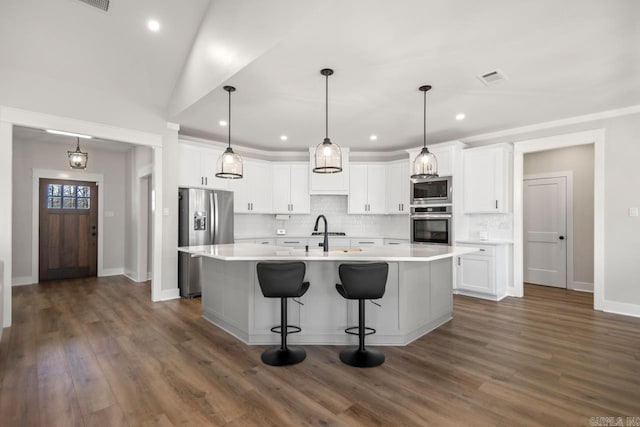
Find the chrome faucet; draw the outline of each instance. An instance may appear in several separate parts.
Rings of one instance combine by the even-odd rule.
[[[319,215],[316,219],[313,232],[314,231],[318,231],[319,220],[323,218],[324,224],[324,233],[323,250],[324,252],[328,252],[328,233],[327,220],[325,216],[323,215]]]

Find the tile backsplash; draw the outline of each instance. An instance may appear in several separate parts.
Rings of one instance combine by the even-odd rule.
[[[468,238],[473,239],[480,239],[480,234],[486,232],[488,240],[495,239],[504,239],[509,240],[513,239],[513,219],[511,214],[475,214],[471,215],[465,215],[468,222],[468,229],[469,233]]]
[[[288,235],[304,236],[311,234],[317,215],[324,214],[327,219],[329,231],[344,232],[349,236],[366,237],[386,237],[409,238],[409,215],[347,215],[347,196],[321,196],[311,196],[310,214],[291,215],[289,220],[276,220],[276,216],[272,214],[257,215],[251,214],[235,214],[235,238],[275,235],[276,228],[285,228]]]

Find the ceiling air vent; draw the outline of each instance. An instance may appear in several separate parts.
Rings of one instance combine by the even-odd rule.
[[[97,8],[105,12],[107,12],[109,8],[110,0],[78,0],[81,2],[86,4]]]
[[[486,86],[491,86],[499,84],[507,80],[506,75],[500,70],[496,69],[496,70],[477,76]]]

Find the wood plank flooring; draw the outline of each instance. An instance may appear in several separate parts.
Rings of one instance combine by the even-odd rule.
[[[272,426],[298,425],[515,426],[590,425],[590,417],[640,417],[640,319],[592,311],[591,294],[534,286],[525,286],[525,299],[509,298],[499,303],[458,296],[454,300],[454,320],[406,347],[384,347],[387,363],[375,369],[358,369],[343,365],[338,359],[339,346],[306,346],[307,359],[297,366],[278,368],[262,365],[259,355],[265,347],[247,346],[202,319],[199,300],[178,300],[151,304],[149,284],[137,284],[118,276],[107,278],[60,281],[13,288],[13,327],[5,329],[0,349],[0,425],[5,426]]]

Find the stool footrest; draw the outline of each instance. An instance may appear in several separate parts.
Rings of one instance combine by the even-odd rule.
[[[291,325],[286,325],[287,330],[286,331],[287,335],[293,334],[301,332],[301,328],[297,326]],[[281,332],[281,326],[275,326],[270,329],[271,331],[272,332],[280,334]]]
[[[353,326],[355,327],[351,327],[344,329],[345,333],[353,335],[359,335],[358,328],[359,330],[359,326]],[[374,334],[376,333],[376,329],[368,327],[364,327],[365,331],[365,336],[369,335]]]

